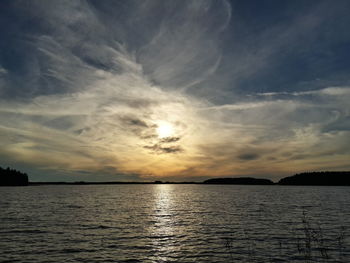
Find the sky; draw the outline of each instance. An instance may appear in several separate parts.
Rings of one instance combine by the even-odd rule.
[[[341,171],[350,169],[350,1],[246,0],[176,0],[81,1],[71,0],[1,0],[0,5],[0,166],[16,168],[28,173],[31,181],[199,181],[213,177],[235,177],[248,176],[276,180],[299,172],[332,170]]]

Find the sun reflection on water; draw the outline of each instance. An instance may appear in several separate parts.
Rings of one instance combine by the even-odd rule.
[[[180,251],[180,246],[176,243],[177,234],[175,230],[176,220],[176,206],[174,203],[173,195],[175,194],[173,185],[166,184],[164,185],[154,185],[154,212],[153,214],[154,224],[151,228],[151,234],[153,242],[152,246],[155,247],[154,262],[168,262],[172,258],[176,256]]]

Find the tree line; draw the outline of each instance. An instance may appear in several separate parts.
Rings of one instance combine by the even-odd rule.
[[[14,169],[12,169],[8,167],[5,169],[1,167],[0,168],[0,186],[24,186],[28,185],[28,175],[25,173],[23,173]]]

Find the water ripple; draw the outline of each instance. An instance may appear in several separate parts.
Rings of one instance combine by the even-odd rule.
[[[0,196],[0,252],[2,256],[1,262],[33,262],[37,263],[52,262],[142,262],[149,263],[164,262],[199,263],[254,262],[305,262],[305,226],[309,227],[310,233],[318,237],[319,243],[314,242],[311,254],[313,262],[321,261],[320,253],[325,253],[318,245],[323,244],[331,260],[339,262],[350,262],[349,236],[350,220],[350,189],[345,187],[304,187],[254,186],[180,185],[91,185],[87,186],[50,186],[11,188],[1,189]]]

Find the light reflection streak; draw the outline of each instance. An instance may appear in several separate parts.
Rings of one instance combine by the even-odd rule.
[[[151,226],[150,233],[152,237],[152,248],[153,246],[155,251],[154,255],[153,262],[167,262],[176,256],[180,251],[181,246],[176,242],[176,235],[178,234],[175,229],[176,219],[175,209],[176,205],[173,198],[175,194],[173,185],[165,184],[160,185],[154,185],[154,202],[153,215],[154,225]]]

